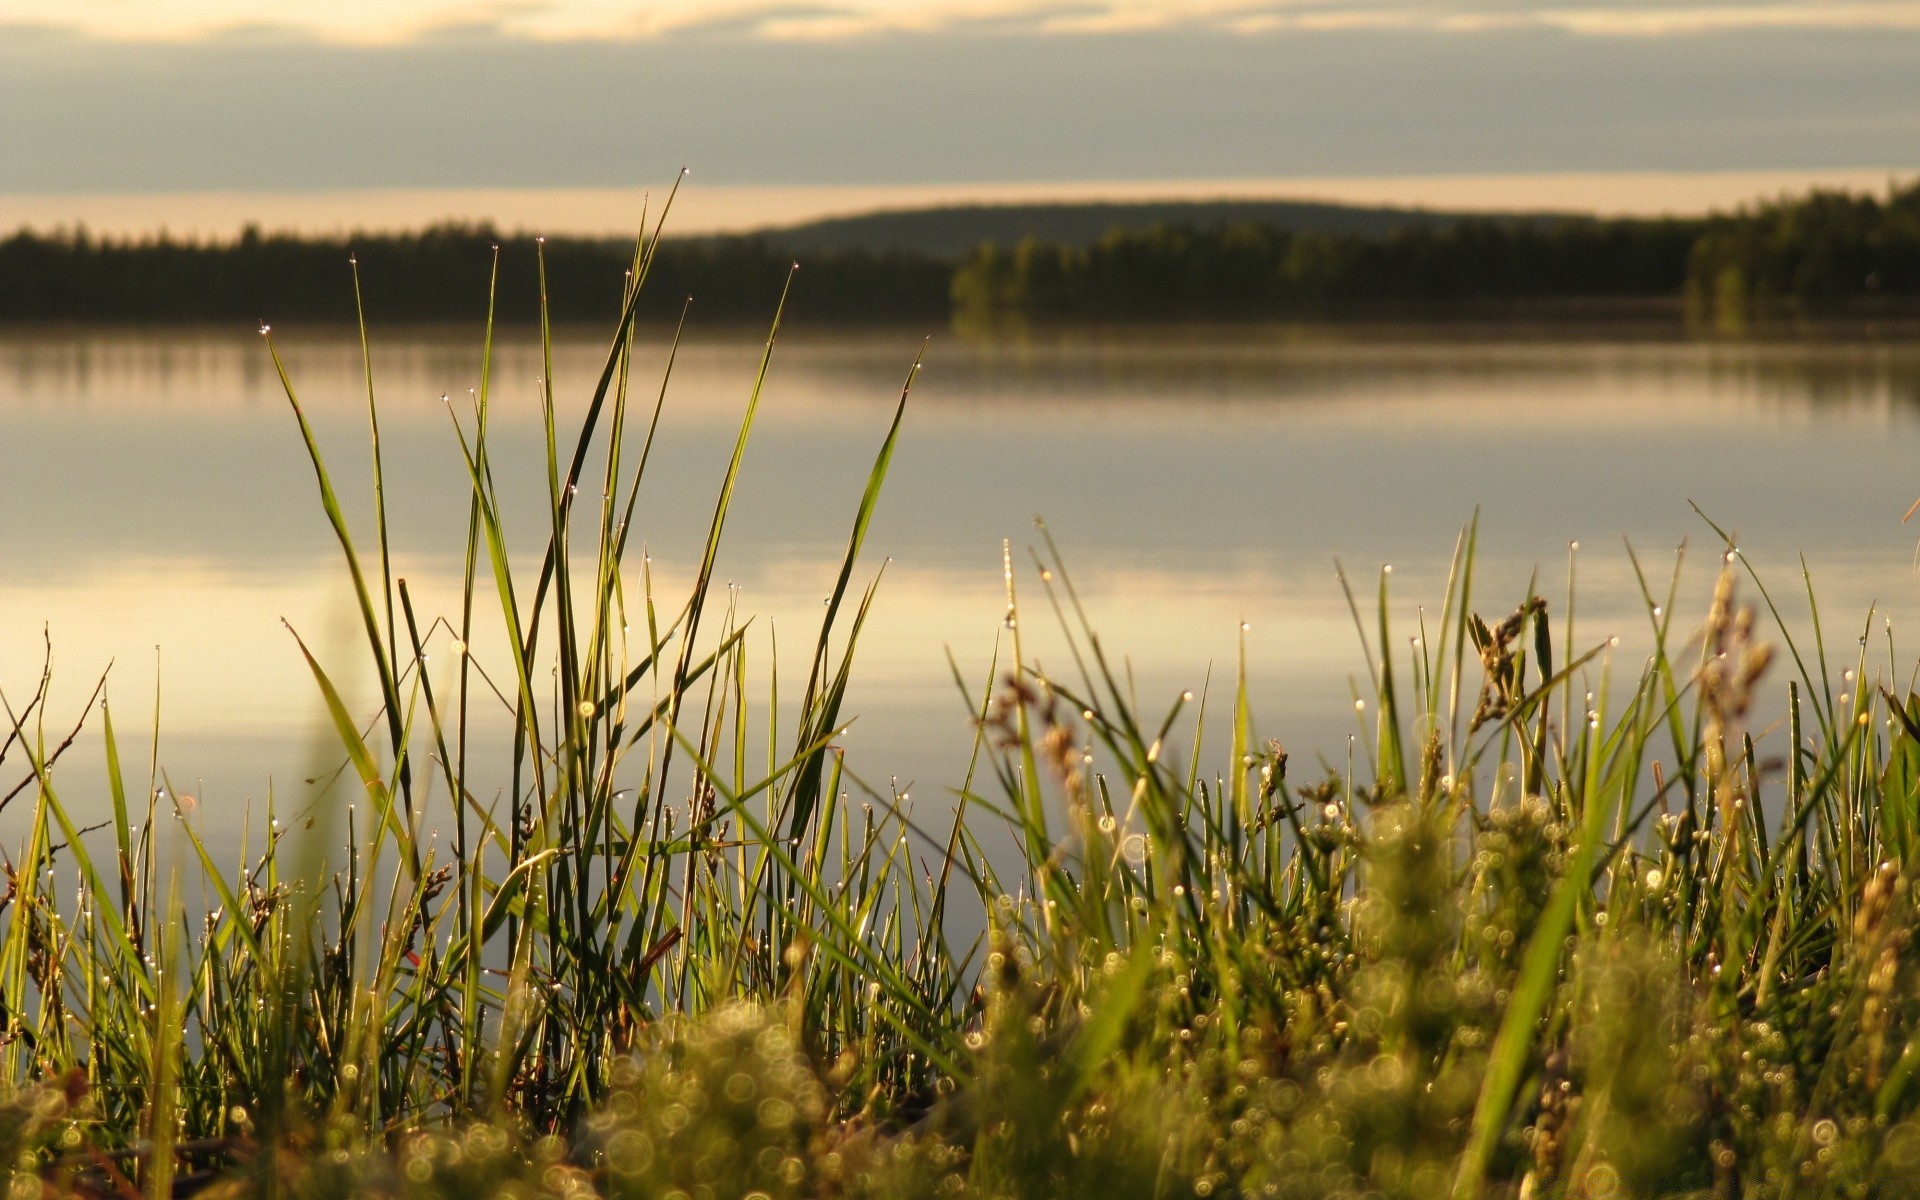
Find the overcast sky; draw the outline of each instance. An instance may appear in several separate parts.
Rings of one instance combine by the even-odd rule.
[[[1545,5],[1524,0],[1053,3],[860,0],[752,6],[693,0],[462,4],[433,0],[354,0],[272,7],[236,0],[0,0],[0,192],[15,194],[350,188],[599,187],[658,182],[686,162],[706,181],[744,184],[881,184],[1641,170],[1920,167],[1920,2],[1742,3],[1613,2]]]

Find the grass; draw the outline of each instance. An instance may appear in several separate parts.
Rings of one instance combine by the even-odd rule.
[[[1043,533],[1030,570],[1007,554],[1004,662],[960,687],[978,718],[973,767],[938,820],[864,791],[837,744],[854,651],[879,580],[861,583],[863,543],[909,401],[913,368],[877,452],[796,698],[772,668],[772,647],[714,584],[714,566],[781,323],[777,313],[689,591],[661,596],[635,543],[639,488],[671,381],[635,377],[633,319],[659,228],[636,243],[625,304],[582,426],[563,432],[545,391],[547,495],[533,546],[510,546],[489,447],[489,326],[473,405],[449,411],[471,492],[458,611],[429,615],[392,572],[375,381],[368,375],[374,528],[357,542],[290,378],[280,375],[352,584],[375,711],[357,711],[308,651],[354,799],[288,812],[244,862],[221,864],[150,758],[142,795],[103,692],[98,711],[112,821],[81,831],[48,765],[66,746],[40,691],[9,703],[5,753],[28,765],[31,824],[11,858],[0,952],[0,1143],[13,1195],[872,1197],[1904,1195],[1920,1176],[1920,983],[1910,942],[1920,861],[1920,713],[1888,634],[1884,665],[1862,645],[1839,696],[1822,645],[1763,641],[1774,602],[1730,547],[1700,626],[1675,625],[1677,580],[1640,575],[1654,653],[1629,666],[1606,644],[1582,647],[1536,594],[1491,604],[1475,591],[1476,527],[1463,530],[1435,626],[1393,630],[1386,575],[1356,615],[1368,678],[1361,754],[1348,771],[1303,778],[1281,747],[1258,739],[1243,661],[1232,694],[1144,707],[1080,604],[1061,553]],[[1022,648],[1031,621],[1054,621],[1071,645],[1068,674],[1041,673]],[[498,713],[511,719],[506,777],[473,766]],[[1756,702],[1785,675],[1785,731],[1752,729]],[[192,876],[165,867],[169,839],[193,854]]]

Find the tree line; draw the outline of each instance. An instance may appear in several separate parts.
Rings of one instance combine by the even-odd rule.
[[[1920,181],[1890,189],[1886,197],[1836,191],[1816,191],[1803,198],[1766,205],[1753,212],[1710,221],[1689,251],[1687,289],[1696,303],[1761,311],[1855,304],[1882,304],[1920,299]]]
[[[1824,191],[1703,219],[1470,219],[1372,234],[1303,232],[1246,224],[1207,229],[1161,226],[1138,231],[1115,230],[1092,246],[1074,247],[1028,240],[1012,247],[982,246],[958,268],[952,290],[957,311],[975,317],[1018,315],[1070,319],[1206,319],[1443,311],[1446,305],[1618,299],[1683,299],[1696,314],[1724,319],[1920,301],[1920,181],[1879,196]]]
[[[1472,218],[1379,231],[1307,232],[1258,223],[1116,229],[1089,246],[1028,239],[1011,246],[985,245],[957,259],[921,251],[840,249],[809,251],[796,286],[796,312],[821,320],[967,319],[1122,320],[1248,319],[1348,315],[1436,315],[1458,307],[1591,300],[1684,300],[1692,312],[1730,322],[1767,314],[1898,307],[1920,302],[1920,180],[1878,196],[1827,190],[1700,219]],[[497,246],[501,319],[530,320],[538,315],[538,256],[543,254],[552,316],[557,320],[603,319],[616,312],[632,244],[595,238],[506,238],[486,225],[445,224],[414,232],[307,238],[248,230],[232,241],[97,238],[78,230],[50,235],[22,232],[0,241],[0,321],[353,320],[356,305],[346,257],[355,255],[370,320],[418,322],[475,319],[484,314]],[[671,320],[689,296],[704,319],[764,321],[788,277],[792,253],[768,236],[665,240],[655,257],[640,311],[644,319]]]
[[[355,317],[353,257],[369,321],[428,322],[481,319],[486,313],[496,249],[498,253],[497,313],[502,321],[530,321],[538,318],[540,258],[544,263],[551,318],[557,321],[602,320],[617,316],[635,245],[618,239],[505,237],[485,224],[442,224],[416,232],[310,237],[245,230],[236,240],[104,239],[79,231],[45,235],[23,231],[0,241],[0,321],[352,321]],[[690,297],[703,319],[765,321],[775,308],[792,264],[791,254],[757,236],[664,240],[653,260],[640,306],[641,319],[673,320]],[[825,319],[946,318],[953,265],[932,256],[852,250],[810,255],[795,284],[797,302],[808,315]]]

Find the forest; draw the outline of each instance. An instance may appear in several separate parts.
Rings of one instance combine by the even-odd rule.
[[[1114,226],[1093,242],[1027,238],[985,243],[958,257],[940,220],[922,220],[918,246],[898,242],[898,214],[875,214],[892,239],[878,249],[848,243],[858,229],[839,221],[833,246],[781,233],[665,240],[654,257],[641,320],[671,320],[689,297],[706,320],[757,320],[770,311],[796,258],[804,268],[795,292],[796,314],[825,321],[960,320],[1088,321],[1442,317],[1461,311],[1579,309],[1577,302],[1655,302],[1727,324],[1758,317],[1901,309],[1920,299],[1920,180],[1876,196],[1825,190],[1704,218],[1604,219],[1570,216],[1458,216],[1360,228],[1247,221]],[[231,240],[114,239],[77,230],[17,233],[0,242],[0,320],[15,322],[215,322],[258,319],[351,320],[355,314],[354,279],[341,262],[354,257],[369,320],[423,322],[476,319],[483,310],[496,247],[503,295],[530,297],[544,268],[553,320],[603,318],[620,300],[605,282],[635,258],[632,243],[605,238],[509,236],[484,224],[441,224],[415,232],[306,237],[247,229]],[[535,318],[532,300],[500,310],[508,321]],[[977,229],[979,211],[954,212]],[[1057,213],[1044,228],[1072,227]]]

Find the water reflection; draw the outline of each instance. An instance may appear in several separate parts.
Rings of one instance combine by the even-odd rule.
[[[1467,338],[1253,329],[934,341],[869,548],[893,559],[861,656],[851,750],[867,778],[917,780],[923,798],[958,780],[969,737],[945,652],[982,685],[1001,623],[1001,539],[1028,546],[1035,514],[1047,517],[1108,646],[1129,656],[1144,697],[1222,682],[1247,620],[1262,732],[1339,761],[1353,727],[1348,675],[1366,669],[1332,565],[1340,557],[1368,591],[1379,564],[1391,562],[1403,637],[1440,597],[1456,533],[1477,509],[1483,521],[1476,607],[1504,613],[1536,574],[1561,621],[1569,540],[1581,540],[1576,642],[1621,633],[1628,668],[1644,625],[1626,539],[1660,575],[1683,538],[1702,546],[1682,598],[1702,595],[1711,573],[1711,533],[1690,505],[1741,531],[1743,547],[1786,597],[1798,597],[1798,555],[1805,552],[1831,625],[1855,629],[1873,601],[1899,625],[1914,604],[1913,535],[1898,522],[1920,485],[1920,346],[1882,343],[1752,344]],[[341,571],[277,380],[255,335],[170,330],[0,335],[0,682],[10,694],[36,669],[45,625],[71,702],[114,660],[114,696],[146,704],[161,647],[163,756],[211,802],[262,795],[267,776],[297,777],[317,709],[282,616],[345,662],[354,654]],[[868,464],[920,336],[910,331],[800,333],[780,347],[721,563],[748,611],[797,634],[816,622]],[[461,400],[479,379],[475,336],[435,329],[382,336],[375,353],[398,563],[428,611],[444,611],[457,588],[466,487],[442,395]],[[639,512],[643,537],[667,586],[690,568],[751,382],[760,341],[748,334],[699,338],[681,351]],[[286,361],[363,529],[368,471],[358,345],[342,331],[287,332]],[[501,345],[494,372],[498,468],[525,550],[537,551],[543,478],[537,347],[519,334]],[[567,333],[555,353],[563,417],[578,411],[604,353],[594,335]],[[656,336],[637,359],[637,393],[650,402],[666,352]],[[1783,602],[1798,625],[1806,604]]]

